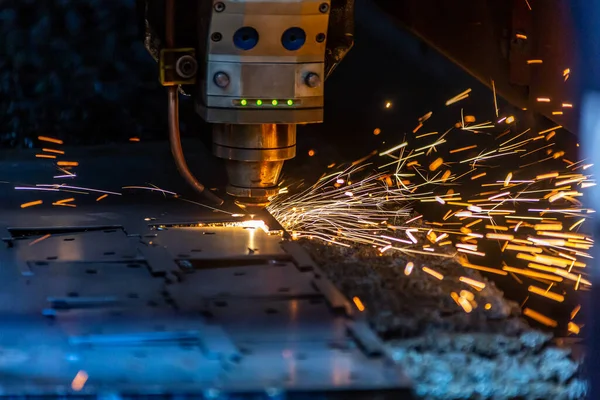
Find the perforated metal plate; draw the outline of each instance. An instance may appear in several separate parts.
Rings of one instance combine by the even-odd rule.
[[[372,393],[392,390],[396,399],[410,386],[401,371],[386,355],[385,347],[364,323],[364,318],[323,275],[296,243],[287,242],[281,234],[269,234],[261,229],[230,225],[243,218],[208,208],[163,195],[114,196],[104,203],[77,198],[76,209],[49,205],[65,193],[48,193],[53,197],[40,206],[21,210],[19,204],[32,200],[32,194],[14,190],[12,185],[0,184],[0,235],[6,244],[0,251],[0,395],[54,394],[183,394],[211,396],[222,394],[273,396],[290,391],[308,394],[359,391],[369,399]],[[110,168],[118,163],[104,159],[95,163],[91,157],[87,176],[111,176],[113,186],[120,175]],[[83,388],[71,388],[71,382],[80,370],[88,374]],[[46,173],[30,165],[21,181]],[[93,185],[83,179],[79,186]],[[0,171],[11,171],[0,163]],[[119,181],[118,185],[139,183]],[[269,221],[270,215],[256,217]]]

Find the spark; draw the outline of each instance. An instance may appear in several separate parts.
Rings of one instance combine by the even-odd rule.
[[[54,159],[57,157],[54,155],[40,154],[36,154],[35,157],[37,158]]]
[[[122,196],[122,194],[120,193],[103,190],[81,187],[65,185],[51,184],[38,184],[39,190],[44,190],[44,188],[51,191],[57,191],[67,189],[80,190],[100,193],[114,195]]]
[[[584,218],[582,218],[569,227],[570,232],[571,231],[580,225],[587,219]]]
[[[422,269],[423,271],[439,280],[443,280],[444,279],[444,275],[427,267],[422,267]]]
[[[85,371],[81,370],[76,374],[71,384],[71,386],[72,390],[77,391],[81,391],[84,387],[88,379],[88,375]]]
[[[466,146],[461,148],[450,150],[449,153],[452,154],[458,153],[464,151],[470,150],[479,147],[476,145],[469,145],[471,146]]]
[[[576,335],[580,333],[580,327],[576,324],[570,321],[569,323],[568,321],[568,331],[571,333]]]
[[[177,193],[170,191],[154,187],[134,186],[125,186],[121,188],[123,189],[127,189],[144,190],[154,191],[175,196],[177,196]]]
[[[359,159],[348,167],[336,163],[337,171],[329,171],[312,186],[293,188],[274,199],[268,210],[293,237],[320,240],[332,246],[364,246],[390,257],[401,256],[406,259],[400,267],[406,275],[412,274],[416,261],[409,258],[419,255],[458,259],[462,267],[493,275],[510,276],[519,284],[524,284],[530,295],[560,302],[580,286],[585,291],[591,285],[588,274],[580,273],[586,266],[582,259],[592,257],[588,252],[594,243],[591,237],[577,232],[594,211],[581,206],[579,201],[586,188],[595,184],[593,177],[583,172],[590,166],[584,160],[576,161],[558,147],[559,125],[540,131],[534,137],[526,136],[533,129],[515,130],[501,122],[511,122],[514,116],[497,117],[493,122],[474,123],[487,120],[460,111],[460,120],[441,136],[437,131],[408,136],[392,147],[375,152],[381,157]],[[439,211],[437,219],[425,221],[430,215],[417,214],[410,208],[417,203],[428,203]],[[465,295],[452,292],[450,297],[467,312],[477,307]],[[464,276],[457,280],[476,290],[483,290],[485,282]],[[504,255],[522,264],[514,267],[499,263],[498,257]],[[474,185],[485,188],[477,195],[455,189]],[[449,278],[430,268],[421,266],[423,271],[441,280]],[[447,105],[466,99],[471,91],[466,91],[450,99]],[[419,119],[416,131],[432,114],[428,113]],[[525,167],[536,164],[536,173],[532,174]],[[549,97],[540,97],[542,103],[553,103]],[[479,265],[468,262],[471,257],[478,257]],[[493,137],[493,142],[481,140],[484,135]],[[532,202],[536,203],[536,208],[525,207]],[[493,168],[503,167],[503,174]],[[495,113],[499,108],[494,97]],[[571,104],[554,100],[559,105]]]
[[[529,292],[539,295],[558,302],[563,302],[564,300],[564,296],[535,286],[529,286],[528,289]]]
[[[43,204],[43,201],[41,200],[35,200],[37,201],[33,201],[21,204],[20,207],[21,209],[26,208]]]
[[[404,142],[400,144],[379,154],[381,156],[387,155],[395,151],[403,148],[407,146],[408,144],[408,142]]]
[[[58,161],[57,164],[58,166],[71,167],[75,167],[79,165],[79,163],[75,161]]]
[[[461,306],[466,313],[470,313],[471,312],[473,308],[471,304],[468,300],[463,297],[459,297],[458,300],[459,305]]]
[[[47,234],[43,236],[37,239],[36,239],[29,243],[29,246],[32,246],[38,243],[51,237],[51,234]]]
[[[108,194],[104,194],[100,196],[96,199],[97,202],[102,200],[107,197],[108,197]]]
[[[537,102],[542,102],[547,103],[551,102],[551,99],[546,97],[539,97],[535,100],[537,100]]]
[[[554,320],[540,313],[529,308],[525,308],[523,311],[523,314],[528,317],[544,325],[551,327],[557,327],[558,323]]]
[[[363,303],[362,302],[359,297],[354,296],[353,299],[353,301],[355,305],[360,312],[363,312],[365,309],[365,307]]]
[[[538,132],[538,135],[542,135],[549,132],[562,128],[561,124],[556,126],[551,128]]]
[[[408,262],[405,267],[404,272],[405,275],[408,276],[410,275],[414,267],[414,263],[412,262]]]
[[[38,140],[40,141],[52,143],[62,145],[63,143],[63,141],[59,139],[54,138],[45,136],[38,136]]]
[[[573,320],[576,316],[580,310],[581,309],[581,305],[577,305],[572,311],[570,315],[570,319]]]
[[[541,59],[529,59],[531,60],[527,60],[527,64],[542,64],[543,62],[543,60]]]
[[[459,276],[459,281],[468,284],[472,286],[480,289],[484,289],[486,286],[486,284],[482,282],[466,277],[462,276],[460,278]]]
[[[56,154],[63,155],[65,154],[65,152],[61,150],[52,149],[48,148],[43,148],[42,150],[43,152],[47,152]]]
[[[494,104],[494,109],[496,118],[498,118],[499,114],[499,110],[498,108],[496,91],[495,84],[494,80],[492,78],[491,82],[493,94]]]
[[[463,92],[446,101],[445,105],[448,106],[462,100],[467,98],[472,90],[473,89],[468,89]]]
[[[52,188],[34,187],[16,187],[13,189],[18,190],[24,190],[41,191],[59,191],[58,189]]]
[[[442,158],[437,158],[436,160],[432,162],[429,166],[429,170],[433,172],[434,171],[438,169],[443,163],[444,162]]]
[[[513,272],[513,273],[531,277],[544,279],[556,282],[561,282],[563,281],[562,277],[558,277],[550,274],[541,273],[533,271],[505,266],[502,269],[507,272]]]

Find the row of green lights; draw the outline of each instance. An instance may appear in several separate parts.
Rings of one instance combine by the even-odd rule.
[[[240,102],[241,105],[244,106],[248,105],[248,101],[246,99],[242,99]],[[255,104],[258,106],[262,106],[263,105],[263,101],[259,99],[260,100],[256,100]],[[279,104],[278,100],[272,100],[271,103],[273,106],[277,106]],[[294,103],[294,101],[290,99],[286,102],[288,106],[292,106]]]

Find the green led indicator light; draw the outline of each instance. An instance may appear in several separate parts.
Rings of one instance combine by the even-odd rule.
[[[288,106],[292,106],[294,104],[293,100],[287,100],[287,104]]]
[[[273,106],[277,106],[278,105],[278,101],[276,100],[272,100],[272,104]]]
[[[261,106],[263,104],[262,100],[257,100],[256,103],[257,106]]]
[[[246,106],[247,105],[247,101],[246,99],[242,99],[240,102],[240,103],[242,106]]]

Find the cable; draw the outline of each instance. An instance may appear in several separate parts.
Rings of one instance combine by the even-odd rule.
[[[177,167],[180,173],[189,185],[211,202],[220,205],[225,202],[210,191],[206,190],[204,185],[197,180],[190,170],[186,162],[181,143],[179,124],[178,85],[168,87],[168,114],[169,138],[172,154]],[[166,19],[165,40],[167,48],[174,48],[174,24],[175,0],[166,0]]]

